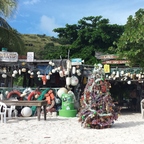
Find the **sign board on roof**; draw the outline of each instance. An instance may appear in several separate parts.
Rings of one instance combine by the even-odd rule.
[[[27,62],[33,62],[34,60],[34,52],[27,52]]]
[[[114,54],[108,54],[104,55],[95,56],[97,57],[95,58],[100,59],[106,61],[104,60],[117,59],[119,58],[118,55]],[[124,58],[123,58],[121,59],[126,59]]]
[[[80,58],[75,58],[71,59],[71,64],[74,65],[81,65],[82,63],[82,59]]]
[[[126,60],[125,60],[108,60],[101,63],[106,64],[125,64],[130,62]]]
[[[112,54],[109,54],[105,55],[101,55],[96,58],[99,59],[106,60],[109,59],[117,59],[119,57],[116,55]]]
[[[0,61],[5,62],[17,62],[18,60],[18,53],[16,52],[2,52],[4,51],[0,52]]]

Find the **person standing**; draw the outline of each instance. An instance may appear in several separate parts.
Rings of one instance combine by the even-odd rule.
[[[136,89],[133,89],[131,93],[130,92],[130,97],[132,100],[132,109],[133,111],[137,111],[137,93]]]

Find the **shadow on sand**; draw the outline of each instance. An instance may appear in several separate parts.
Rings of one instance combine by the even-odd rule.
[[[137,121],[139,120],[135,121],[135,120],[131,118],[130,120],[129,118],[129,121],[118,123],[116,121],[112,127],[113,128],[124,128],[135,127],[139,125],[144,125],[144,121]],[[124,109],[126,110],[122,110],[120,114],[120,115],[127,116],[131,116],[129,115],[133,116],[131,115],[136,116],[140,116],[141,120],[142,119],[141,114],[140,112],[134,112],[128,109]],[[136,115],[137,114],[139,115]]]

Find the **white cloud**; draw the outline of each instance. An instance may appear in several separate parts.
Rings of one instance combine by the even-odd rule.
[[[47,34],[48,33],[50,35],[55,35],[57,34],[53,32],[53,29],[56,28],[61,27],[59,26],[55,23],[55,19],[54,18],[50,18],[45,15],[43,15],[40,20],[40,28],[43,33]]]
[[[39,0],[28,0],[23,3],[26,5],[32,5],[37,3],[41,1]]]

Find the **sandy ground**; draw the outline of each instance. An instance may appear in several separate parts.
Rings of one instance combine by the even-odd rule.
[[[44,121],[42,117],[40,122],[37,119],[37,117],[22,118],[8,120],[6,124],[2,123],[0,123],[0,144],[144,144],[144,118],[143,120],[140,113],[122,113],[119,117],[117,121],[115,121],[115,122],[111,128],[103,129],[97,130],[99,129],[89,129],[81,127],[81,123],[78,122],[78,118],[77,117],[73,118],[67,118],[56,116],[58,117],[48,117],[46,121]]]

